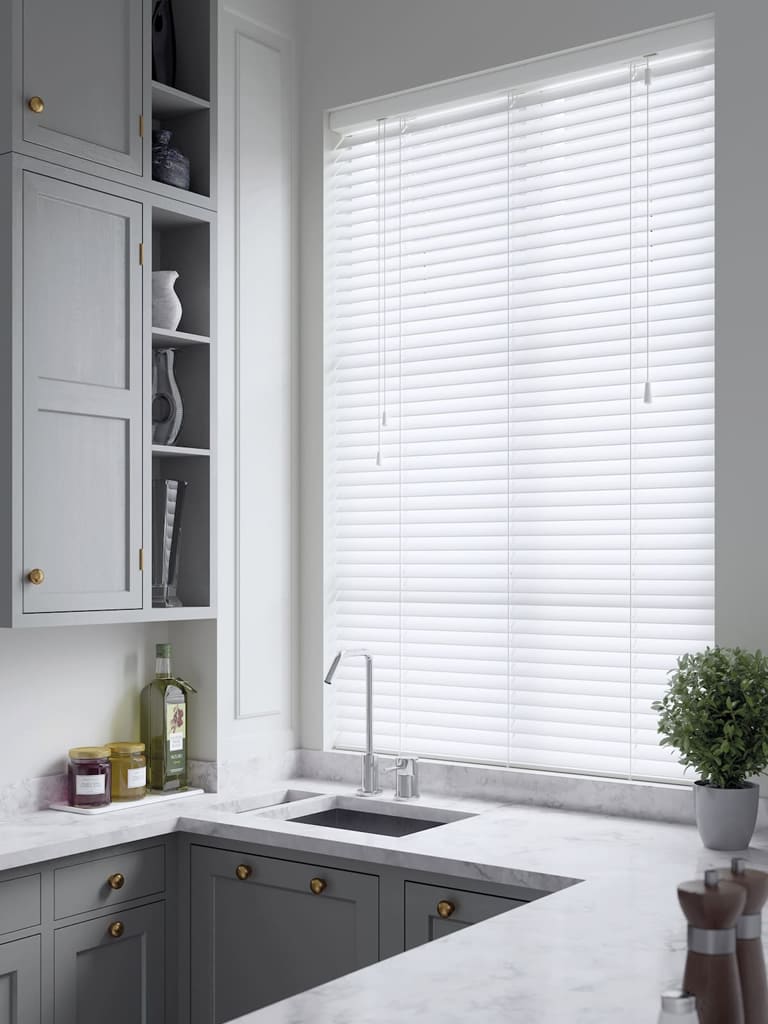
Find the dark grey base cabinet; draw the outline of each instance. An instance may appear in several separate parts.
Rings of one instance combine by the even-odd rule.
[[[158,1024],[165,1023],[164,962],[165,923],[163,901],[56,929],[54,941],[54,1024]]]
[[[0,944],[0,1024],[41,1024],[41,945],[40,936],[33,936]]]
[[[431,885],[411,882],[405,882],[405,948],[409,949],[434,940],[525,904],[524,901]]]
[[[377,961],[379,956],[379,879],[373,875],[193,845],[191,849],[191,1024],[219,1024]]]

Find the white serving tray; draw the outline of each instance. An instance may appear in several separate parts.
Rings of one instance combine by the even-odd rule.
[[[205,792],[198,788],[187,788],[182,791],[166,793],[149,793],[142,799],[131,801],[115,801],[104,807],[81,808],[73,807],[65,802],[54,802],[48,806],[53,810],[82,815],[96,815],[133,809],[139,807],[152,806],[174,800],[201,795]]]

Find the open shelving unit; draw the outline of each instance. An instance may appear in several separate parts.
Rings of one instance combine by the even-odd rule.
[[[186,0],[174,6],[177,49],[177,73],[172,85],[154,81],[149,84],[153,128],[169,128],[172,133],[171,144],[190,159],[191,185],[189,192],[153,180],[150,223],[145,222],[145,241],[151,228],[150,258],[152,271],[173,270],[179,274],[174,286],[182,307],[182,319],[175,331],[152,323],[150,311],[145,318],[146,347],[149,356],[163,349],[174,349],[174,373],[184,409],[181,430],[173,445],[155,444],[149,435],[150,478],[187,481],[182,517],[178,595],[183,608],[151,607],[151,619],[166,621],[213,617],[212,577],[215,452],[213,397],[215,346],[214,257],[214,152],[212,142],[212,40],[210,0]],[[152,565],[151,530],[147,564]]]
[[[190,187],[188,191],[154,180],[153,190],[164,196],[177,196],[190,202],[214,200],[213,155],[212,81],[211,70],[212,34],[211,6],[209,0],[185,0],[173,7],[176,38],[176,74],[173,82],[168,83],[152,80],[150,84],[151,124],[153,130],[164,128],[172,131],[171,145],[190,159]]]

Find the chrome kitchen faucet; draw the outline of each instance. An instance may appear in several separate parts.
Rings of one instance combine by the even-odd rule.
[[[373,663],[371,655],[365,650],[338,651],[325,677],[325,683],[330,685],[341,661],[353,658],[364,658],[366,667],[366,750],[362,757],[361,787],[357,790],[359,794],[365,796],[377,794],[381,792],[378,779],[378,762],[373,750]]]

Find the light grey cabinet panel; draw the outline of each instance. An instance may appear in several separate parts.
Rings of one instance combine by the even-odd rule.
[[[36,926],[41,923],[41,874],[33,874],[0,881],[0,933],[6,933]]]
[[[41,956],[39,935],[0,945],[0,1024],[41,1024]]]
[[[140,135],[140,116],[142,112],[142,2],[136,0],[23,0],[23,134],[26,141],[115,169],[141,175],[143,141]],[[41,98],[45,107],[36,113],[29,105],[33,97]]]
[[[54,1024],[138,1024],[165,1024],[164,961],[164,904],[159,902],[127,911],[116,911],[114,915],[56,929],[54,943]]]
[[[23,609],[25,613],[141,608],[142,592],[139,551],[142,546],[142,268],[138,259],[143,227],[141,204],[25,171],[23,195],[23,334],[24,362]],[[29,581],[28,572],[41,568],[45,578],[37,585]]]
[[[365,874],[193,846],[191,870],[191,1024],[219,1024],[372,963],[378,960],[378,877]]]
[[[54,870],[54,917],[58,919],[92,911],[106,909],[122,903],[162,893],[165,888],[165,849],[162,845],[146,849],[111,854],[107,857],[58,868]]]
[[[517,907],[525,905],[523,901],[413,882],[405,882],[405,948],[409,949],[452,933]]]

